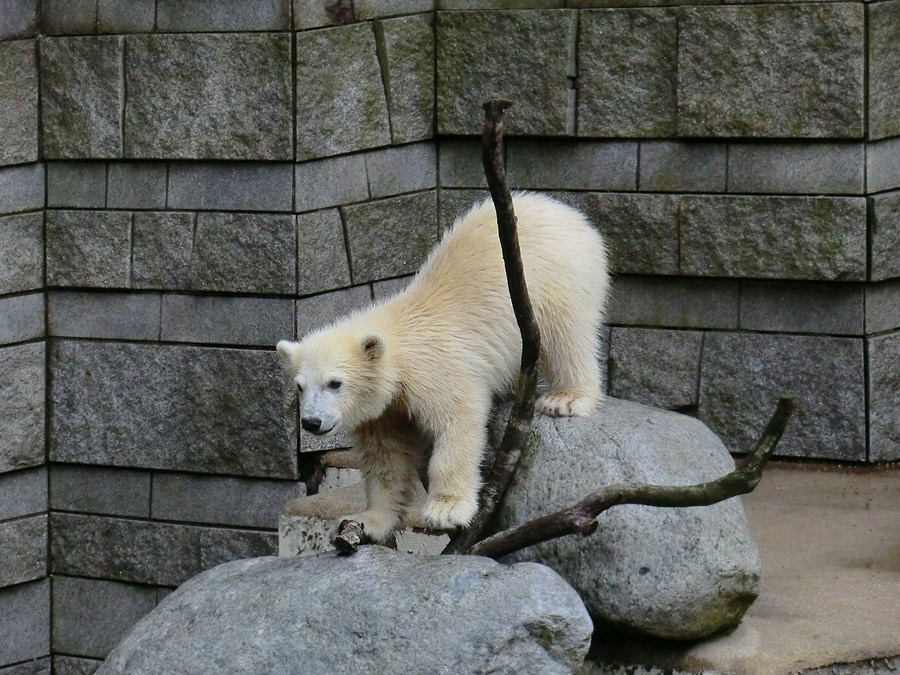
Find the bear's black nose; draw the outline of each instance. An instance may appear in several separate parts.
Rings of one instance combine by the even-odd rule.
[[[315,433],[319,432],[321,425],[321,419],[317,418],[303,418],[301,421],[301,425],[303,429],[310,432]]]

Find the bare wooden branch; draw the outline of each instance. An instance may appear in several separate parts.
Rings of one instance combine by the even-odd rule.
[[[359,546],[366,541],[364,533],[364,525],[357,521],[346,519],[339,524],[338,533],[333,542],[333,543],[339,554],[344,555],[351,555],[357,552]]]
[[[443,552],[453,554],[467,553],[472,544],[480,539],[485,528],[506,492],[528,438],[534,413],[538,358],[540,351],[540,334],[528,294],[518,239],[516,222],[511,193],[507,184],[503,160],[502,143],[504,124],[503,115],[513,102],[504,100],[491,100],[484,103],[485,119],[482,147],[482,160],[497,218],[498,231],[512,305],[522,339],[522,352],[520,370],[513,406],[490,472],[481,493],[479,510],[470,526],[456,535]]]
[[[604,487],[568,509],[512,527],[485,539],[471,547],[470,554],[496,558],[538,543],[570,534],[591,535],[597,528],[597,516],[611,507],[622,504],[637,504],[659,507],[682,507],[710,505],[752,491],[760,480],[762,471],[778,443],[794,410],[796,400],[794,396],[784,396],[779,401],[777,408],[753,451],[749,454],[740,468],[714,481],[690,486],[662,486],[643,484],[618,484]]]

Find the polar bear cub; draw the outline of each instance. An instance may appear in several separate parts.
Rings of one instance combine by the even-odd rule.
[[[447,232],[404,292],[311,333],[298,343],[281,341],[276,347],[299,394],[302,428],[320,436],[344,427],[352,431],[361,457],[368,509],[346,517],[362,522],[370,539],[384,542],[399,527],[415,495],[423,492],[419,476],[427,477],[427,495],[418,517],[436,529],[468,526],[477,510],[481,482],[480,464],[486,443],[486,424],[494,395],[512,390],[520,369],[521,339],[510,301],[492,202],[488,200],[476,205]],[[550,389],[537,399],[537,411],[552,415],[590,415],[603,397],[598,362],[598,339],[609,286],[606,249],[600,235],[579,211],[543,195],[516,193],[513,199],[526,282],[542,338],[541,360]]]

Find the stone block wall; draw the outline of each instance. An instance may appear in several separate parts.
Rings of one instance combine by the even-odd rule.
[[[0,619],[0,674],[90,672],[122,634],[179,583],[220,561],[275,552],[277,515],[283,501],[317,487],[319,453],[348,445],[346,436],[323,440],[301,435],[272,345],[401,288],[448,225],[486,192],[479,159],[480,102],[489,95],[511,97],[507,169],[514,187],[547,191],[585,210],[608,239],[616,278],[603,350],[609,393],[700,416],[737,452],[751,444],[780,392],[800,394],[801,409],[780,450],[786,455],[862,462],[900,460],[900,1],[741,4],[583,0],[0,0]]]

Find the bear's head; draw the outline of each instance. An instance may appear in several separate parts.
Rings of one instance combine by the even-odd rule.
[[[297,386],[302,428],[317,435],[327,435],[342,427],[351,430],[365,422],[379,417],[394,398],[397,388],[389,365],[390,357],[385,337],[377,331],[366,331],[360,334],[341,330],[327,330],[311,334],[300,342],[280,341],[276,346],[293,386]]]

